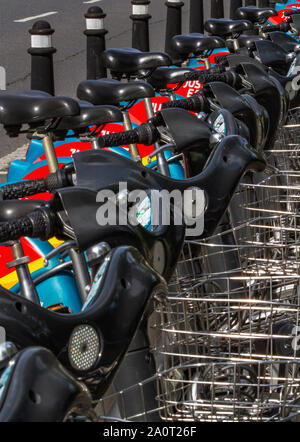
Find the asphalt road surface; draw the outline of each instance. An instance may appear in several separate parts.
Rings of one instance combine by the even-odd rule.
[[[30,88],[30,55],[26,52],[30,45],[30,36],[28,31],[36,20],[47,20],[55,31],[53,38],[53,46],[57,48],[57,52],[54,56],[55,84],[56,94],[75,97],[77,84],[86,77],[86,55],[85,51],[86,39],[83,33],[85,26],[84,14],[90,6],[96,5],[101,6],[107,16],[105,20],[105,27],[109,32],[107,36],[107,47],[131,47],[132,23],[129,17],[132,9],[131,0],[40,0],[0,0],[0,66],[5,67],[7,74],[7,90],[11,92],[21,92]],[[150,40],[151,50],[164,50],[166,11],[165,0],[151,0],[150,11],[152,18],[150,22]],[[16,139],[8,139],[1,127],[0,132],[0,170],[5,168],[8,160],[18,156],[16,149],[23,145],[26,141],[25,137],[20,137]],[[183,9],[183,33],[188,32],[189,22],[189,0],[185,0],[185,5]],[[205,11],[206,17],[210,17],[210,1],[206,0]],[[229,4],[229,0],[224,1]]]

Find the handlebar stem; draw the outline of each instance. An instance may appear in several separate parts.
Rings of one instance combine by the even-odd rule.
[[[163,153],[158,153],[157,156],[157,161],[159,172],[166,176],[170,176],[170,171],[165,157]],[[150,98],[145,98],[144,101],[146,112],[148,119],[150,119],[154,117],[154,112],[151,100]],[[159,150],[160,146],[158,142],[154,143],[155,151]]]

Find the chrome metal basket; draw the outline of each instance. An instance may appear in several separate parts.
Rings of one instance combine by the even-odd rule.
[[[160,404],[163,404],[162,418],[169,420],[212,421],[251,421],[278,420],[294,417],[300,413],[300,296],[299,287],[300,277],[251,277],[241,276],[201,278],[192,288],[170,295],[167,303],[158,305],[156,310],[160,317],[156,324],[161,334],[160,344],[157,348],[157,359],[161,361]]]
[[[174,277],[169,286],[169,295],[165,302],[157,302],[151,323],[152,337],[152,351],[156,366],[156,375],[130,387],[106,396],[98,404],[102,420],[151,421],[155,420],[172,421],[246,422],[251,421],[300,421],[300,174],[291,171],[264,176],[254,182],[246,179],[240,186],[226,215],[213,236],[199,241],[186,240]],[[149,387],[155,386],[155,402],[152,407],[147,406],[146,394]],[[128,411],[128,405],[135,396],[142,405],[137,413],[133,414]],[[111,414],[112,404],[118,404],[118,413]]]
[[[278,132],[278,138],[275,145],[274,150],[270,151],[275,162],[274,165],[283,171],[300,171],[300,108],[294,108],[289,110],[287,119],[286,124],[282,126]]]
[[[122,418],[102,414],[98,412],[98,422],[155,422],[159,420],[167,422],[254,422],[282,422],[286,421],[295,422],[300,421],[300,393],[299,389],[300,377],[300,362],[289,361],[280,365],[284,368],[279,372],[277,362],[263,360],[259,361],[229,362],[208,362],[180,365],[156,374],[154,378],[148,379],[123,391],[103,398],[97,405],[98,411],[106,409],[106,404],[114,402],[123,403]],[[157,408],[150,410],[145,407],[141,408],[139,413],[132,415],[126,409],[127,403],[123,399],[128,392],[144,396],[144,387],[155,380],[157,387]],[[159,419],[153,419],[153,415],[159,415]]]
[[[212,363],[206,362],[195,364],[187,364],[165,371],[161,376],[161,392],[159,398],[163,405],[162,418],[167,421],[219,422],[284,421],[298,421],[300,411],[299,372],[299,363],[286,362],[283,373],[279,374],[274,368],[275,364],[267,360],[263,361],[239,362],[216,362]]]

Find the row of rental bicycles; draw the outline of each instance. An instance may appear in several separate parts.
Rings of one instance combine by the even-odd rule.
[[[107,49],[102,55],[102,62],[109,72],[109,78],[82,81],[78,86],[76,99],[31,90],[20,94],[0,94],[0,122],[10,138],[25,133],[30,141],[25,160],[13,161],[7,173],[7,182],[1,185],[0,222],[0,337],[0,421],[132,421],[139,422],[298,421],[300,412],[300,26],[300,12],[295,6],[281,10],[248,6],[237,9],[235,19],[209,19],[205,24],[206,34],[175,35],[172,41],[176,61],[163,52],[143,52],[133,49]]]

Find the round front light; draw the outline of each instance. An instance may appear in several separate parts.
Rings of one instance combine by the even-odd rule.
[[[96,363],[101,353],[101,345],[99,336],[96,330],[92,326],[88,325],[80,325],[73,329],[69,342],[68,352],[69,360],[73,368],[79,371],[87,371],[91,369]]]

